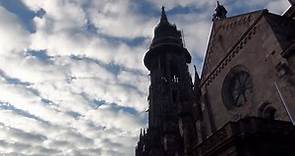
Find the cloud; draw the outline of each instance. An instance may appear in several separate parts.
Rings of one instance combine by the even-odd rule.
[[[1,37],[0,42],[1,50],[0,52],[1,56],[5,55],[10,55],[10,53],[16,51],[14,50],[22,49],[26,48],[29,43],[28,39],[29,33],[23,29],[22,25],[21,25],[19,20],[17,16],[16,16],[12,13],[8,11],[4,8],[1,5],[0,7],[0,16],[1,20],[0,25],[0,29]]]
[[[216,1],[211,0],[207,1],[209,0],[201,0],[197,1],[193,0],[183,0],[181,1],[177,0],[163,1],[165,2],[155,0],[151,0],[155,5],[159,6],[159,7],[163,5],[169,7],[167,8],[172,8],[180,6],[181,7],[193,6],[194,7],[201,7],[211,5],[216,3]]]
[[[153,30],[159,19],[162,2],[154,0],[147,1],[123,0],[83,0],[20,0],[13,3],[21,3],[36,16],[31,19],[22,20],[18,13],[9,11],[0,4],[0,66],[0,155],[77,155],[125,156],[134,155],[134,147],[138,138],[139,129],[146,126],[147,120],[146,110],[148,106],[146,98],[148,93],[149,79],[148,73],[142,62],[144,54],[147,50],[153,36]],[[215,7],[215,1],[171,0],[165,1],[169,20],[183,30],[186,46],[193,56],[193,63],[201,67],[211,24],[211,15]],[[232,14],[237,14],[237,8],[244,6],[245,11],[260,7],[268,7],[273,11],[279,13],[287,6],[286,2],[276,0],[270,1],[261,0],[250,3],[230,1],[225,3]],[[23,25],[23,21],[27,21],[33,24]],[[31,25],[35,28],[27,28]]]
[[[290,3],[287,1],[281,0],[277,0],[275,1],[269,2],[266,7],[267,9],[268,7],[270,11],[278,14],[284,14],[282,13],[286,11],[287,10],[285,9],[290,7]]]

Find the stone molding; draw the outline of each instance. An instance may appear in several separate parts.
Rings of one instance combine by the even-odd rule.
[[[203,85],[209,86],[211,83],[218,75],[228,64],[245,46],[248,42],[250,40],[251,40],[256,33],[257,31],[257,26],[255,26],[258,21],[241,37],[241,38],[235,46],[233,46],[233,47],[221,61],[209,75],[201,84],[201,86],[205,86]],[[260,21],[260,18],[259,19]]]

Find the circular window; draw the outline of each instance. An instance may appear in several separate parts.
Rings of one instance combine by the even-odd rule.
[[[224,104],[230,108],[243,106],[246,103],[251,100],[252,94],[253,86],[251,78],[248,72],[239,68],[234,68],[226,77],[223,84],[222,92],[223,96],[223,100]]]

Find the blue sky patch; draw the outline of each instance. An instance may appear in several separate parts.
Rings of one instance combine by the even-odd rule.
[[[27,8],[20,0],[0,0],[0,5],[7,9],[9,11],[13,13],[17,16],[18,16],[25,28],[30,32],[35,32],[35,27],[32,20],[35,16],[35,13]]]

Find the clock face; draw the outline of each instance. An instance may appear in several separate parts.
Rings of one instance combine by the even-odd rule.
[[[239,71],[234,71],[230,72],[228,76],[225,79],[223,85],[222,93],[223,95],[223,101],[226,106],[230,109],[236,107],[240,107],[247,103],[247,102],[251,101],[252,96],[253,88],[252,80],[248,72],[241,70],[237,70]]]
[[[231,102],[234,106],[241,106],[251,99],[250,95],[251,97],[252,88],[253,88],[251,80],[249,74],[246,72],[240,71],[242,72],[235,73],[231,79],[231,81],[228,89]]]

